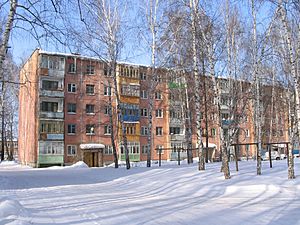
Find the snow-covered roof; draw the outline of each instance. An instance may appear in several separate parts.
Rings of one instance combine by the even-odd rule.
[[[216,144],[210,143],[208,143],[208,148],[216,148],[217,147]],[[206,143],[204,142],[203,141],[203,146],[206,147]]]
[[[89,150],[90,149],[104,149],[105,147],[105,145],[96,143],[90,143],[86,144],[80,144],[80,148],[83,149]]]

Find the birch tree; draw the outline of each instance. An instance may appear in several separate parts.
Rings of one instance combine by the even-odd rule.
[[[278,11],[280,15],[284,33],[283,34],[283,38],[285,41],[287,46],[289,59],[290,71],[293,83],[294,90],[293,90],[295,97],[295,122],[296,128],[297,138],[299,141],[300,121],[300,115],[299,82],[299,76],[296,69],[295,51],[293,46],[292,41],[291,29],[288,23],[287,12],[283,4],[282,0],[279,0],[278,3]],[[295,178],[294,169],[294,164],[293,157],[290,157],[288,169],[288,177],[289,179],[293,179]],[[292,148],[290,148],[289,151],[289,155],[293,156],[292,155]],[[290,138],[291,141],[295,142],[294,138]]]
[[[122,138],[122,145],[124,146],[125,152],[126,168],[130,169],[129,153],[127,143],[126,131],[121,107],[120,94],[117,79],[117,63],[121,56],[121,52],[124,45],[125,31],[126,30],[125,15],[127,8],[127,4],[118,0],[79,0],[77,4],[83,29],[87,35],[83,35],[82,33],[72,29],[72,33],[75,34],[76,38],[75,42],[79,43],[86,50],[94,54],[106,64],[108,68],[107,68],[112,78],[112,85],[116,100],[116,110]],[[116,148],[114,142],[114,134],[111,135],[112,141],[113,151],[115,166],[117,168]],[[113,126],[112,115],[110,115],[110,120],[111,126]],[[112,105],[110,102],[110,108]]]
[[[201,108],[199,88],[200,83],[199,68],[198,56],[197,37],[197,25],[199,21],[197,19],[198,16],[199,2],[198,0],[190,0],[189,5],[190,14],[191,28],[192,44],[191,42],[192,48],[192,54],[193,64],[192,68],[193,72],[193,76],[195,81],[195,96],[196,118],[197,139],[198,149],[198,154],[199,158],[198,167],[199,170],[205,170],[205,161],[203,151],[202,133],[201,120]]]

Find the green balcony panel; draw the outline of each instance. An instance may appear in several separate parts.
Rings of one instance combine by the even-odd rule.
[[[135,162],[140,161],[140,154],[129,154],[129,157],[130,161],[134,161]],[[125,154],[122,154],[121,157],[121,161],[125,161]]]
[[[64,162],[64,156],[62,155],[39,155],[38,160],[38,164],[63,164]]]

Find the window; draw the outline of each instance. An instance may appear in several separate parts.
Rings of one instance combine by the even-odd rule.
[[[149,146],[147,145],[143,145],[142,148],[142,154],[147,154],[148,152]]]
[[[90,124],[86,125],[86,134],[89,135],[94,135],[95,133],[95,125],[93,124]]]
[[[170,127],[169,130],[171,135],[174,134],[181,134],[181,130],[180,127]]]
[[[104,152],[105,155],[113,155],[113,150],[112,146],[109,145],[105,145]]]
[[[41,111],[46,112],[57,112],[58,110],[58,103],[56,102],[44,102],[44,100],[41,104]]]
[[[68,92],[71,93],[75,93],[76,91],[76,84],[72,83],[68,84]]]
[[[163,134],[163,128],[161,127],[156,127],[156,135],[158,136],[162,136]]]
[[[140,146],[139,142],[127,142],[128,152],[130,154],[140,154]],[[121,154],[125,154],[125,149],[122,143],[120,143],[120,150]]]
[[[221,117],[222,115],[222,120],[228,120],[229,118],[229,114],[227,113],[222,113]]]
[[[92,75],[93,75],[95,71],[93,70],[95,70],[95,66],[93,65],[87,65],[86,72],[87,74]]]
[[[140,86],[138,85],[131,85],[123,84],[121,87],[121,93],[122,95],[133,96],[139,97],[140,93]]]
[[[110,69],[106,64],[104,67],[104,76],[112,76],[112,69]]]
[[[143,136],[147,136],[149,132],[148,131],[148,127],[142,126],[141,129],[141,135]]]
[[[111,110],[110,111],[110,107],[109,106],[105,106],[104,110],[104,114],[107,115],[109,115]]]
[[[279,132],[280,136],[283,136],[283,130],[280,130]]]
[[[158,100],[162,100],[162,96],[161,92],[155,92],[155,99]]]
[[[141,90],[140,97],[143,99],[148,99],[148,92],[145,90]]]
[[[94,91],[95,86],[93,85],[86,85],[86,94],[89,95],[94,95],[95,94]]]
[[[246,131],[246,137],[250,137],[250,132],[247,128]]]
[[[157,144],[156,149],[157,154],[162,153],[160,154],[164,154],[163,146],[162,145],[158,145]]]
[[[128,135],[132,135],[136,134],[136,129],[135,124],[125,124],[126,134]]]
[[[146,73],[144,72],[140,72],[140,80],[146,80],[147,78]]]
[[[68,114],[75,114],[76,112],[76,104],[74,103],[68,103],[67,106],[67,110]]]
[[[214,137],[216,136],[216,130],[217,129],[213,128],[211,130],[211,136]]]
[[[104,95],[107,96],[111,96],[111,87],[107,86],[104,86]]]
[[[148,109],[144,108],[142,109],[141,110],[141,116],[144,117],[148,117]]]
[[[76,68],[75,63],[70,63],[69,65],[68,72],[71,73],[75,73],[76,72]]]
[[[58,134],[60,134],[64,133],[64,126],[63,122],[55,122],[45,121],[41,121],[40,124],[40,133]]]
[[[61,142],[56,142],[52,141],[50,142],[41,142],[39,145],[39,153],[45,155],[62,155],[64,154],[64,150],[63,143]]]
[[[157,109],[156,112],[156,118],[163,118],[163,110],[161,109]]]
[[[67,148],[67,154],[68,156],[72,156],[76,155],[76,150],[77,148],[76,147],[78,146],[74,145],[68,145]]]
[[[68,124],[68,134],[75,134],[76,132],[76,125],[74,124]]]
[[[94,114],[94,110],[95,106],[90,104],[87,104],[86,107],[86,113],[89,114]]]
[[[128,66],[121,66],[120,68],[120,72],[121,76],[124,76],[132,78],[138,78],[138,68],[136,68]]]
[[[159,82],[163,81],[162,80],[161,74],[157,74],[156,79],[155,77],[155,81]]]
[[[47,90],[57,90],[58,88],[58,81],[43,80],[42,83],[42,89]]]
[[[111,126],[109,125],[105,125],[104,128],[104,134],[106,135],[111,134]]]

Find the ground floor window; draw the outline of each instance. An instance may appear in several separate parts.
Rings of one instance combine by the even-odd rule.
[[[104,152],[105,155],[112,155],[113,154],[113,150],[112,146],[108,145],[105,145]]]
[[[73,156],[76,155],[77,146],[75,145],[68,145],[67,148],[67,153],[69,156]]]
[[[138,142],[127,142],[127,145],[129,154],[139,154],[140,152],[140,143]],[[120,150],[121,154],[125,154],[125,149],[123,144],[121,142],[120,146]]]

